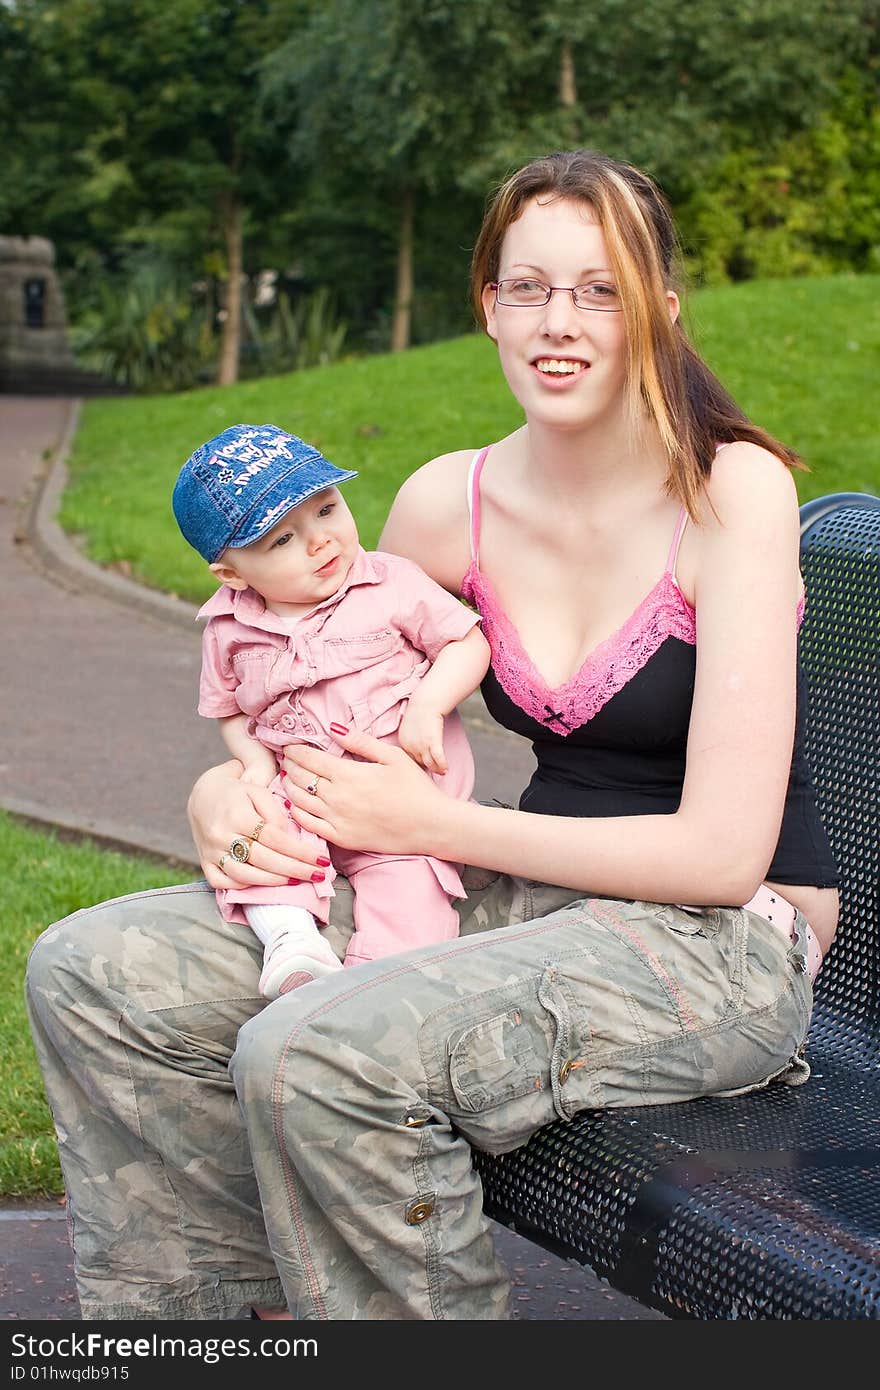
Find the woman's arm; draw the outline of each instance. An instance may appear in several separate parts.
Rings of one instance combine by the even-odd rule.
[[[335,760],[299,747],[285,763],[294,785],[291,796],[299,822],[335,843],[386,852],[426,853],[610,896],[665,901],[741,903],[749,899],[767,872],[778,836],[790,766],[795,717],[796,607],[799,587],[797,498],[790,474],[772,454],[741,442],[720,452],[714,468],[701,527],[692,529],[698,619],[697,670],[683,793],[679,810],[672,815],[587,819],[539,816],[459,802],[444,796],[405,755],[354,734],[339,741],[364,761]],[[322,777],[317,798],[301,790],[316,772]]]
[[[467,476],[473,450],[464,450],[441,456],[422,466],[404,482],[395,499],[379,541],[378,548],[410,559],[450,593],[458,594],[470,561],[468,533]]]

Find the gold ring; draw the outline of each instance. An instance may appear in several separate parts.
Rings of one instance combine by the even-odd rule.
[[[317,795],[318,784],[321,779],[321,776],[316,776],[311,783],[307,784],[306,791],[312,795]]]
[[[252,842],[258,842],[265,827],[265,821],[259,820],[251,834],[250,838]]]
[[[246,863],[249,858],[251,841],[246,838],[241,836],[237,836],[232,839],[229,848],[229,854],[237,863]]]
[[[227,857],[226,853],[222,853],[219,858],[217,868],[221,871],[223,870],[223,866]]]

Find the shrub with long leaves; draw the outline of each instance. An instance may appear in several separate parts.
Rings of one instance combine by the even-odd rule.
[[[178,390],[194,385],[217,353],[206,308],[182,282],[180,276],[160,262],[142,264],[128,275],[101,280],[95,304],[72,336],[80,360],[135,392]]]
[[[328,287],[320,287],[292,305],[287,292],[279,291],[268,319],[261,319],[250,304],[244,308],[248,340],[243,363],[243,375],[272,375],[327,364],[338,360],[342,353],[348,329],[346,323],[337,319],[335,305]]]

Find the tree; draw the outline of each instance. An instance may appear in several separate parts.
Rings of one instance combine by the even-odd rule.
[[[686,7],[677,0],[550,0],[538,7],[523,0],[173,0],[0,0],[0,230],[52,236],[62,268],[78,265],[80,287],[151,252],[188,276],[226,284],[220,376],[230,381],[237,368],[241,272],[271,267],[295,272],[299,289],[330,286],[363,343],[385,346],[403,347],[415,334],[455,331],[464,322],[463,265],[488,185],[525,160],[552,148],[590,145],[643,165],[656,175],[676,205],[692,209],[709,191],[727,207],[731,167],[738,201],[753,187],[773,190],[759,169],[789,142],[793,170],[807,169],[806,147],[817,150],[814,172],[833,167],[849,208],[870,182],[875,136],[878,0],[694,0]],[[827,118],[848,129],[856,117],[861,124],[845,161],[798,137],[830,129]],[[874,224],[865,210],[856,238],[844,229],[834,239],[833,264],[857,244],[856,264],[869,264]],[[852,73],[862,73],[859,101],[840,101]]]
[[[67,214],[86,209],[90,233],[100,238],[102,210],[110,221],[109,241],[130,245],[161,235],[160,226],[186,223],[202,240],[203,259],[213,243],[227,287],[218,376],[221,384],[236,380],[239,355],[243,245],[250,217],[270,216],[279,202],[279,173],[287,169],[291,112],[277,112],[275,121],[267,120],[260,106],[259,75],[262,62],[308,15],[307,0],[144,0],[66,0],[63,6],[32,0],[27,7],[27,39],[50,89],[42,107],[51,111],[66,91],[63,113],[56,119],[56,138],[36,162],[43,184],[49,171],[58,171],[60,153],[67,153],[72,168],[59,181],[53,196]],[[30,149],[39,145],[40,121],[32,119]],[[36,213],[37,199],[30,193],[29,217]]]
[[[409,345],[414,279],[413,247],[420,197],[456,188],[468,166],[504,120],[508,94],[517,83],[518,46],[517,7],[508,0],[329,0],[316,10],[303,36],[282,46],[266,66],[266,87],[272,101],[294,101],[300,113],[293,145],[298,158],[309,160],[317,175],[381,199],[396,217],[397,264],[391,334],[392,351]]]
[[[268,123],[260,106],[259,72],[266,55],[286,39],[307,13],[303,0],[176,0],[170,7],[162,0],[100,0],[100,9],[111,12],[122,33],[129,34],[129,53],[114,55],[121,61],[120,80],[139,96],[126,127],[131,157],[138,162],[138,179],[164,207],[174,208],[184,199],[210,206],[218,232],[227,285],[218,378],[221,385],[237,379],[241,321],[241,289],[244,239],[249,215],[270,214],[280,198],[278,173],[287,167],[288,132],[281,112],[281,123]],[[133,26],[139,42],[130,43]]]
[[[495,153],[498,167],[516,163],[538,150],[584,143],[651,169],[674,199],[689,193],[704,174],[731,150],[747,145],[759,149],[817,122],[831,104],[846,70],[865,59],[878,0],[856,0],[844,6],[837,0],[733,0],[722,6],[715,0],[646,0],[635,6],[628,0],[555,0],[536,11],[532,29],[531,68],[522,75],[533,99],[523,121],[510,123]]]

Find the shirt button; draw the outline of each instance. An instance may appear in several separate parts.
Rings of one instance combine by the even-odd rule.
[[[418,1225],[430,1218],[434,1211],[434,1198],[422,1200],[413,1203],[407,1208],[406,1215],[406,1223],[412,1225]]]

